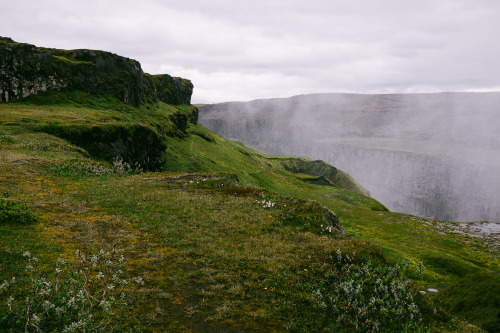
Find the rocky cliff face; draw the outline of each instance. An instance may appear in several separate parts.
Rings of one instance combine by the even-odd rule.
[[[306,95],[283,99],[258,100],[246,103],[226,103],[200,106],[200,123],[228,138],[238,140],[267,153],[287,155],[301,155],[323,160],[349,173],[378,200],[391,210],[440,219],[460,221],[486,220],[500,223],[499,191],[500,180],[500,93],[462,93],[379,95],[333,94]]]
[[[146,103],[153,103],[159,101],[174,105],[185,104],[190,104],[193,87],[192,83],[188,80],[167,75],[150,75],[143,72],[139,62],[109,52],[89,50],[63,50],[43,48],[28,44],[15,43],[12,39],[0,37],[0,103],[18,100],[39,92],[55,90],[60,91],[80,90],[94,94],[108,94],[114,96],[127,103],[136,106]]]

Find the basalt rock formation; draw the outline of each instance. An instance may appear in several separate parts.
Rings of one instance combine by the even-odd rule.
[[[40,131],[56,136],[85,149],[93,157],[111,161],[115,159],[119,159],[132,165],[138,164],[143,169],[147,171],[158,171],[162,169],[164,154],[166,147],[163,137],[150,128],[138,124],[134,125],[120,125],[114,124],[95,126],[76,125],[68,126],[63,126],[56,124],[47,124],[40,129]]]
[[[175,105],[184,104],[190,104],[193,86],[189,80],[168,75],[150,75],[143,72],[139,62],[108,52],[82,49],[74,50],[63,50],[37,47],[33,45],[15,42],[9,38],[0,37],[0,103],[18,100],[31,95],[46,91],[69,91],[78,90],[94,94],[108,94],[116,97],[128,104],[136,106],[146,103],[162,102]]]

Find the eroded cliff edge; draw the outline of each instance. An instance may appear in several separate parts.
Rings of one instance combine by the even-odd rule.
[[[108,52],[82,49],[74,50],[66,50],[38,47],[30,44],[18,43],[9,38],[0,37],[0,104],[21,99],[40,92],[49,91],[69,91],[78,90],[94,94],[108,94],[116,97],[128,104],[136,106],[146,103],[162,102],[173,105],[190,104],[193,86],[190,80],[166,75],[152,75],[142,72],[140,62]]]
[[[215,132],[268,154],[305,156],[322,160],[347,172],[368,189],[373,197],[386,205],[389,210],[436,219],[467,222],[474,221],[500,222],[499,196],[500,178],[500,119],[500,92],[413,94],[314,94],[282,98],[200,105],[200,123]]]

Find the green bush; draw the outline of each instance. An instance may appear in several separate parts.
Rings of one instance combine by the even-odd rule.
[[[315,294],[316,299],[319,305],[330,310],[332,315],[336,317],[337,321],[358,331],[385,331],[404,331],[412,327],[416,327],[421,320],[420,312],[414,299],[417,290],[412,290],[412,282],[404,276],[404,272],[407,266],[396,264],[395,266],[373,265],[369,262],[361,265],[357,264],[347,255],[343,256],[339,249],[336,258],[332,258],[332,264],[338,268],[327,275]]]
[[[27,207],[21,204],[17,204],[9,201],[0,200],[0,223],[6,223],[21,224],[26,225],[37,221],[38,217]]]
[[[392,265],[376,263],[369,260],[360,262],[355,253],[345,254],[339,249],[336,254],[331,255],[323,265],[314,270],[320,278],[314,281],[303,281],[301,285],[300,300],[292,294],[289,304],[284,309],[287,313],[289,324],[288,328],[292,331],[300,332],[304,331],[315,332],[424,332],[428,330],[422,320],[422,314],[417,300],[420,296],[410,280],[406,277],[407,263]]]

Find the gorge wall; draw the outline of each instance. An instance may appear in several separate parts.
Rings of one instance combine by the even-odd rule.
[[[301,95],[285,99],[258,100],[245,103],[237,102],[199,106],[200,123],[228,138],[238,140],[267,153],[290,155],[303,155],[316,159],[321,159],[349,173],[378,200],[392,210],[431,218],[460,221],[481,221],[500,222],[500,136],[500,93],[441,93],[433,94],[378,95],[334,94]]]
[[[0,104],[21,99],[30,95],[52,90],[63,91],[79,90],[93,94],[108,94],[114,96],[127,103],[136,106],[146,103],[152,103],[160,101],[173,105],[190,104],[193,86],[189,80],[168,75],[150,75],[143,72],[139,62],[108,52],[82,49],[78,50],[63,50],[43,48],[28,44],[18,43],[9,38],[0,37]]]

